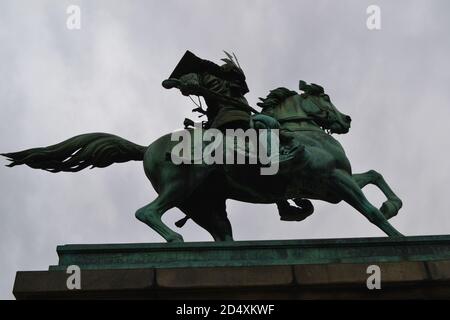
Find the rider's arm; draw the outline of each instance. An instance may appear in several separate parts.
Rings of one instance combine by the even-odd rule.
[[[183,95],[199,95],[198,89],[202,85],[201,81],[201,77],[199,74],[195,73],[190,73],[184,75],[179,78],[179,88]]]
[[[180,84],[179,88],[184,95],[194,95],[205,96],[205,91],[228,96],[226,81],[215,76],[207,73],[197,74],[199,73],[190,73],[180,77]]]

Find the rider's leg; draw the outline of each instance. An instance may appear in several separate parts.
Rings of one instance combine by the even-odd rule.
[[[383,204],[380,210],[384,215],[388,219],[389,219],[396,215],[402,206],[402,202],[389,186],[384,179],[382,175],[374,170],[369,171],[364,173],[358,174],[353,174],[353,180],[362,188],[368,184],[373,184],[377,186],[383,193],[387,199]]]
[[[385,232],[388,236],[402,236],[402,234],[393,227],[387,220],[382,213],[369,202],[364,195],[355,181],[346,171],[335,169],[330,177],[332,182],[331,188],[340,198],[348,203],[361,213],[371,222],[376,225]]]

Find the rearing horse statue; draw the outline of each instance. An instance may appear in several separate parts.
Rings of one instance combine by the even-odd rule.
[[[300,81],[301,94],[284,88],[273,89],[259,105],[264,109],[261,114],[252,117],[256,127],[268,127],[271,121],[279,121],[280,135],[286,141],[297,146],[295,158],[280,162],[279,172],[274,175],[260,175],[258,170],[251,170],[247,165],[208,165],[202,164],[176,165],[166,158],[177,142],[171,140],[171,134],[164,135],[146,147],[135,144],[120,137],[105,133],[92,133],[79,135],[51,146],[4,154],[11,162],[8,167],[25,164],[32,168],[41,169],[53,172],[76,172],[88,167],[106,167],[112,164],[134,160],[143,162],[145,172],[158,194],[157,199],[136,211],[136,217],[156,231],[168,242],[180,242],[184,239],[161,221],[162,214],[176,206],[191,219],[210,233],[216,242],[233,240],[231,224],[227,217],[225,201],[229,199],[254,203],[277,203],[291,199],[316,199],[334,203],[345,201],[390,236],[403,236],[387,220],[397,214],[403,204],[380,175],[375,170],[353,175],[350,164],[341,145],[332,137],[331,133],[343,134],[349,131],[351,119],[337,110],[321,86]],[[375,184],[387,198],[380,209],[373,206],[364,195],[361,189],[368,184]]]

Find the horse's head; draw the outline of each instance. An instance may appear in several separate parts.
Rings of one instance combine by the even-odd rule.
[[[299,89],[305,92],[301,94],[303,99],[302,104],[302,108],[306,114],[310,117],[320,126],[325,130],[329,130],[331,133],[344,134],[348,132],[350,128],[351,117],[340,112],[333,104],[329,96],[324,93],[324,88],[316,84],[308,84],[300,79]]]

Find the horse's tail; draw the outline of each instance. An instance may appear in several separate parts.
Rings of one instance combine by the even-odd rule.
[[[133,143],[115,135],[104,133],[89,133],[76,136],[54,145],[46,147],[30,149],[18,152],[0,154],[6,157],[12,162],[6,166],[11,167],[24,164],[32,168],[45,170],[51,172],[76,172],[90,166],[103,168],[115,163],[127,162],[132,160],[141,161],[147,148]]]

